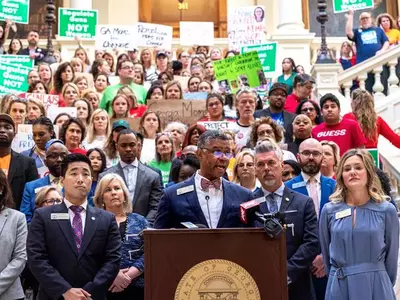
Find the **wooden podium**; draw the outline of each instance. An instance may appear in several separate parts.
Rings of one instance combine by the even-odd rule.
[[[161,230],[148,230],[144,231],[145,249],[145,300],[200,300],[205,299],[272,300],[288,300],[287,283],[286,252],[285,234],[278,239],[272,241],[261,228],[247,229],[238,228],[236,229],[183,229]]]

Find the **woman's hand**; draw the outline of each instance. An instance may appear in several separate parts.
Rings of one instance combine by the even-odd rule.
[[[142,274],[142,272],[135,267],[129,267],[131,268],[127,268],[120,271],[122,271],[129,276],[132,280],[136,278]]]

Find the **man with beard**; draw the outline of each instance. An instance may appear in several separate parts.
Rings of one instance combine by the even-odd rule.
[[[320,170],[323,158],[323,147],[317,140],[310,138],[301,143],[299,149],[297,156],[298,161],[302,170],[300,175],[285,183],[287,187],[295,191],[310,197],[313,199],[317,217],[318,217],[324,205],[329,202],[329,197],[334,191],[336,185],[336,181],[330,178],[321,175]],[[313,281],[314,288],[317,300],[323,300],[325,297],[325,293],[327,282],[327,278],[324,269],[323,259],[320,253],[314,260],[312,265]]]
[[[260,204],[260,210],[262,214],[269,213],[283,212],[293,210],[297,211],[296,213],[288,214],[285,219],[286,223],[294,225],[294,231],[290,230],[286,230],[286,241],[287,269],[289,300],[315,300],[315,294],[312,286],[312,282],[310,266],[319,252],[318,229],[318,223],[313,200],[309,197],[301,194],[290,189],[285,186],[282,180],[283,163],[282,160],[283,155],[279,146],[272,142],[268,141],[263,141],[255,147],[255,157],[256,175],[262,186],[253,193],[255,198],[265,197],[266,201]],[[256,222],[255,226],[260,227],[265,226],[259,222]]]
[[[25,185],[20,211],[26,215],[27,222],[30,223],[35,209],[35,197],[37,193],[43,187],[51,184],[60,186],[61,164],[64,158],[68,155],[68,151],[64,144],[61,140],[51,139],[46,143],[45,147],[46,155],[44,163],[49,170],[49,174],[39,179],[30,182]]]
[[[18,55],[27,55],[33,60],[35,60],[35,65],[38,65],[46,55],[47,54],[46,50],[38,47],[39,39],[39,32],[35,30],[31,30],[28,34],[27,39],[29,45],[27,48],[21,49],[19,50]]]
[[[222,228],[243,227],[240,218],[240,204],[252,199],[251,192],[244,188],[230,182],[222,178],[229,164],[229,160],[233,155],[228,137],[224,132],[213,130],[208,130],[200,136],[197,146],[198,146],[196,154],[200,161],[200,168],[191,178],[167,188],[163,191],[154,226],[157,229],[182,227],[182,222],[190,222],[194,224],[201,224],[209,228]]]
[[[285,143],[290,143],[293,139],[293,129],[292,124],[294,119],[296,115],[289,112],[283,110],[286,100],[287,94],[287,85],[280,83],[274,83],[270,89],[268,94],[269,106],[267,109],[257,110],[254,114],[254,118],[259,118],[269,116],[281,126],[285,129]]]
[[[23,189],[26,183],[35,180],[39,177],[34,159],[20,154],[10,149],[16,132],[15,124],[11,117],[7,114],[0,114],[0,169],[2,169],[6,175],[12,191],[13,198],[15,205],[15,209],[19,210],[21,202]]]

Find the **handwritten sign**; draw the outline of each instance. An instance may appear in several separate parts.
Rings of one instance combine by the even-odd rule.
[[[228,39],[229,49],[234,50],[240,50],[241,46],[262,44],[265,40],[265,18],[265,8],[262,6],[251,6],[249,7],[240,7],[234,8],[229,11],[228,18]]]
[[[185,124],[191,124],[195,123],[200,119],[204,117],[207,113],[205,100],[152,100],[147,101],[148,110],[155,112],[160,116],[161,122],[161,127],[165,128],[168,123],[176,121],[179,121]]]
[[[190,93],[184,93],[183,98],[184,96],[184,100],[206,100],[208,95],[208,93],[206,92],[192,92]]]
[[[19,124],[18,127],[18,132],[17,136],[18,140],[17,148],[17,152],[21,152],[32,148],[35,144],[33,138],[32,129],[32,125],[23,124]]]
[[[98,17],[98,10],[86,10],[66,8],[61,8],[60,6],[59,10],[58,33],[60,37],[64,37],[71,38],[75,37],[86,38],[94,38],[96,34],[96,28]]]
[[[32,69],[34,65],[34,60],[30,59],[31,58],[27,55],[0,55],[0,62],[24,67]]]
[[[223,121],[205,121],[203,122],[197,122],[197,124],[202,125],[208,130],[235,130],[237,127],[235,122]]]
[[[76,117],[77,115],[77,108],[75,107],[62,107],[50,106],[47,111],[47,116],[53,123],[55,119],[60,113],[66,113],[70,115],[72,117]]]
[[[6,0],[2,0],[0,3],[0,20],[3,20],[10,19],[16,23],[27,24],[29,23],[29,11],[30,1],[28,0],[22,0],[14,1]]]
[[[96,25],[96,38],[95,49],[115,49],[124,50],[128,51],[136,48],[135,39],[135,26],[111,25]]]
[[[146,47],[155,47],[165,49],[167,50],[172,49],[172,35],[173,29],[171,26],[159,25],[160,24],[142,23],[140,22],[136,24],[137,28],[136,34],[137,36],[136,38],[137,46]]]
[[[32,69],[16,65],[4,63],[0,63],[0,94],[15,93],[25,92],[28,89],[29,85],[27,81],[28,74]]]
[[[253,51],[257,51],[259,57],[263,68],[264,73],[275,72],[276,68],[277,47],[277,43],[275,42],[271,42],[273,43],[267,43],[259,45],[251,45],[245,46],[241,48],[241,53],[247,53]]]
[[[28,99],[33,99],[41,101],[41,102],[44,106],[46,110],[51,106],[55,106],[58,107],[59,100],[59,96],[57,95],[42,94],[34,93],[22,93],[20,96],[20,97]]]
[[[347,12],[351,9],[352,10],[360,10],[364,9],[373,8],[374,6],[374,1],[372,0],[333,0],[333,7],[334,13],[342,13]]]
[[[180,44],[184,46],[200,45],[209,46],[214,46],[214,22],[180,22]]]
[[[253,88],[266,84],[266,80],[257,51],[254,51],[217,61],[213,63],[216,79],[221,89],[226,93],[235,93],[240,88],[248,87]]]

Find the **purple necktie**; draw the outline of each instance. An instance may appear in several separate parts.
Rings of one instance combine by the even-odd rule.
[[[82,241],[83,232],[82,219],[80,214],[83,210],[83,207],[79,206],[70,206],[70,208],[74,214],[73,222],[72,223],[72,227],[74,232],[75,242],[79,253],[81,247]]]

